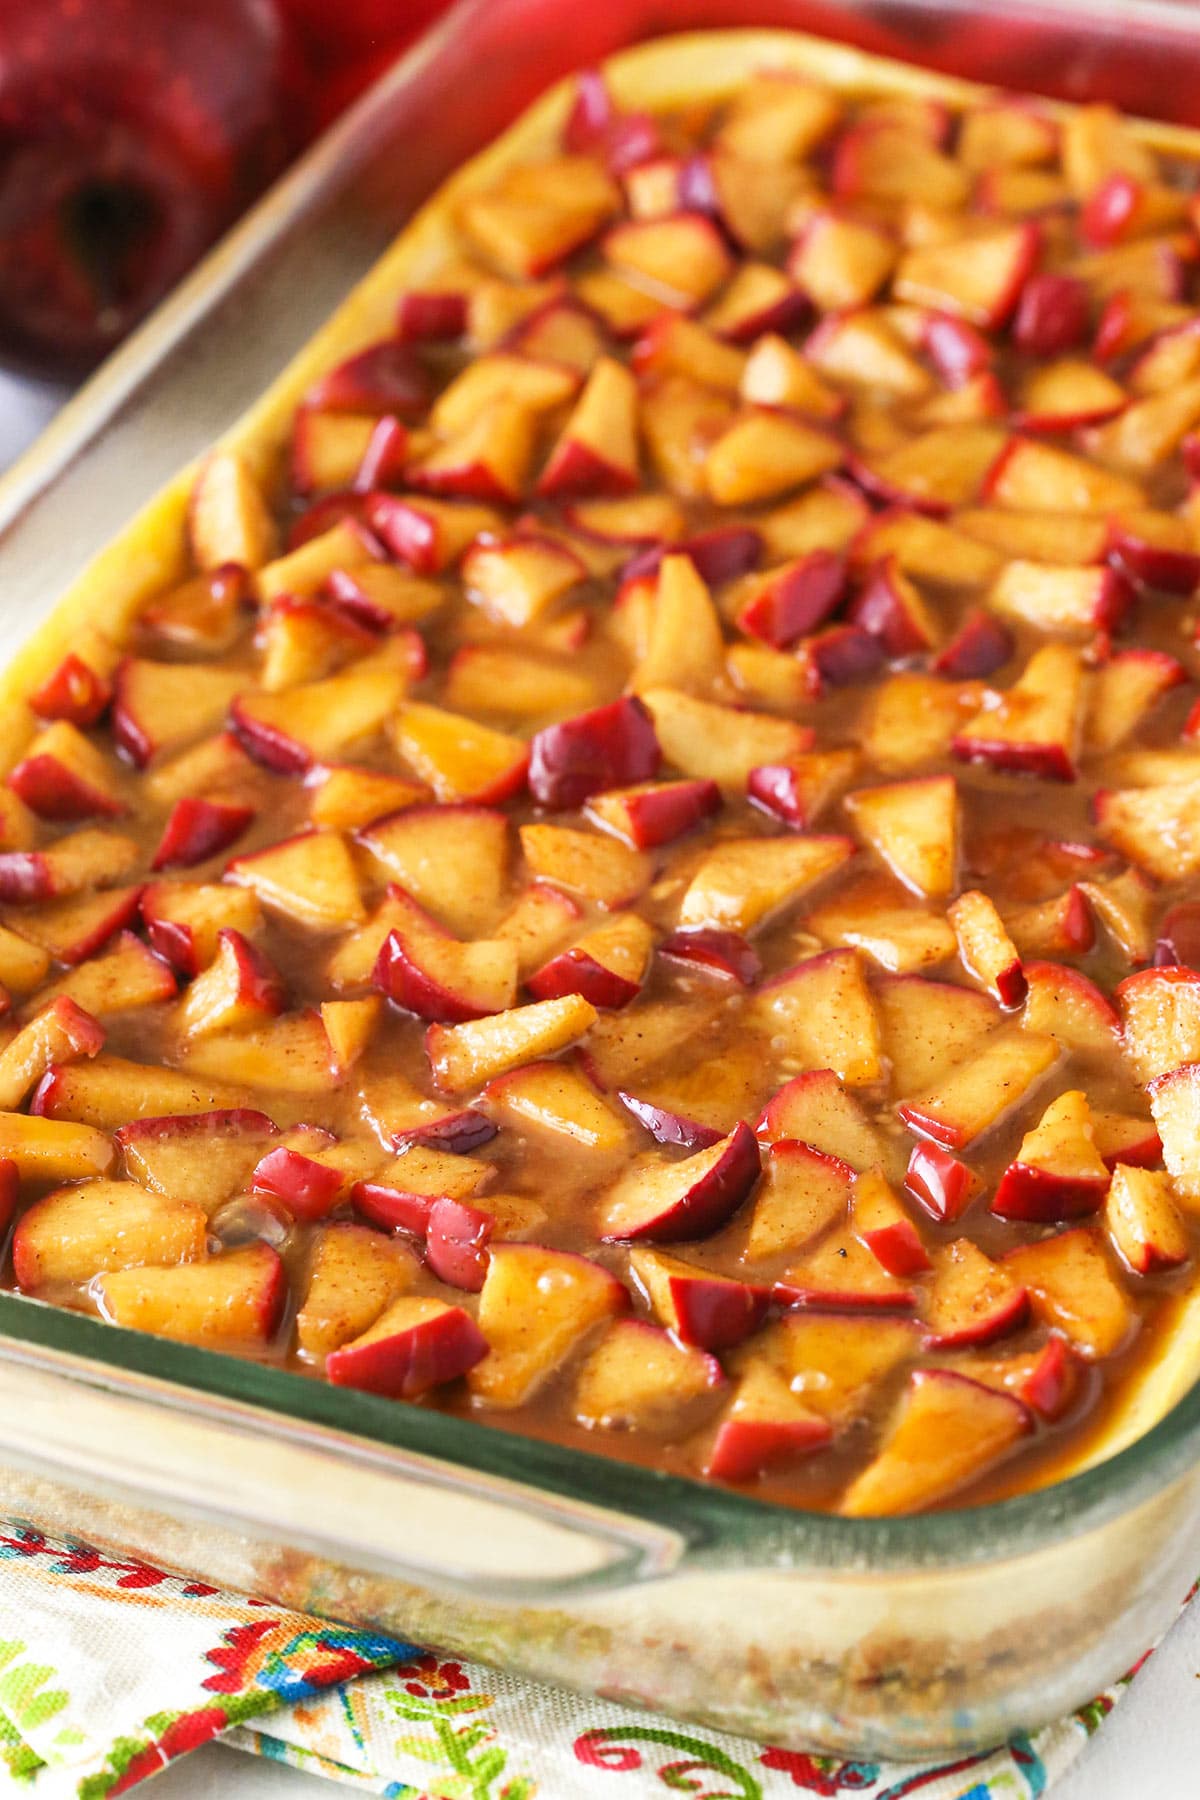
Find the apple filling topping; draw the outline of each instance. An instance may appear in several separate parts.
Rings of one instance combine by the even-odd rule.
[[[0,1206],[17,1290],[128,1327],[286,1365],[318,1379],[853,1517],[974,1503],[1039,1485],[1094,1455],[1195,1290],[1200,1214],[1200,228],[1194,176],[1105,109],[1045,112],[1032,100],[883,105],[772,70],[712,106],[626,114],[598,75],[583,79],[558,143],[444,202],[443,261],[395,292],[392,329],[320,371],[278,445],[215,451],[195,476],[177,574],[117,630],[98,619],[28,667],[28,731],[0,789]]]

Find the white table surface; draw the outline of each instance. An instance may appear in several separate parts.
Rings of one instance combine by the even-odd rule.
[[[1200,1600],[1184,1618],[1110,1720],[1084,1752],[1074,1771],[1054,1791],[1053,1800],[1196,1800],[1200,1790]],[[155,1780],[155,1800],[245,1800],[328,1800],[336,1791],[328,1782],[214,1745],[190,1756]],[[0,372],[0,471],[53,414],[60,397],[53,389],[29,387]],[[570,1795],[546,1795],[541,1800],[571,1800]]]

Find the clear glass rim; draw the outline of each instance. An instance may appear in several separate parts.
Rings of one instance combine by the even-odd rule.
[[[1100,1526],[1163,1491],[1200,1461],[1200,1382],[1142,1437],[1104,1462],[1039,1490],[1000,1501],[897,1518],[847,1518],[789,1507],[709,1483],[656,1472],[640,1464],[519,1434],[484,1422],[349,1389],[273,1365],[144,1334],[21,1296],[0,1293],[0,1365],[13,1359],[36,1364],[38,1349],[77,1360],[85,1370],[56,1368],[83,1391],[96,1380],[117,1391],[143,1377],[154,1381],[160,1403],[204,1420],[204,1398],[251,1407],[281,1434],[301,1425],[308,1443],[338,1454],[350,1435],[376,1456],[392,1451],[426,1459],[453,1476],[498,1480],[527,1494],[532,1506],[548,1494],[680,1534],[690,1563],[715,1567],[753,1560],[758,1566],[915,1569],[986,1562]]]

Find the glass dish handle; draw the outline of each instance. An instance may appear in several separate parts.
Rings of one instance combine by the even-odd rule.
[[[0,1507],[10,1512],[39,1489],[105,1499],[112,1520],[130,1508],[180,1518],[326,1560],[413,1580],[414,1585],[519,1604],[662,1576],[681,1562],[688,1542],[680,1531],[477,1471],[458,1473],[411,1449],[370,1443],[326,1423],[282,1417],[238,1398],[193,1392],[146,1370],[102,1366],[59,1349],[0,1336],[0,1377],[6,1397],[0,1420]],[[169,1363],[174,1346],[163,1346],[163,1360]]]

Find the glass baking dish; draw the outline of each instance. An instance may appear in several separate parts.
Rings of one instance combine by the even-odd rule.
[[[122,1331],[28,1300],[0,1294],[0,1511],[56,1530],[76,1532],[305,1609],[372,1623],[466,1656],[799,1748],[903,1757],[973,1749],[1058,1717],[1122,1672],[1171,1619],[1200,1554],[1200,1397],[1182,1353],[1164,1387],[1174,1407],[1138,1441],[1053,1487],[989,1506],[906,1519],[844,1520],[800,1512],[212,1353]],[[465,0],[302,163],[88,387],[0,486],[0,656],[18,645],[119,522],[234,419],[367,268],[420,198],[560,74],[667,29],[758,23],[808,28],[921,63],[1076,98],[1098,95],[1144,111],[1185,107],[1200,88],[1200,23],[1187,8],[1135,2],[1110,15],[1062,5],[822,4],[807,0],[741,6],[725,0],[616,0],[582,13],[567,0]],[[690,39],[677,46],[680,85],[689,82]],[[1127,1438],[1146,1420],[1131,1407]],[[657,66],[669,83],[676,52]]]

